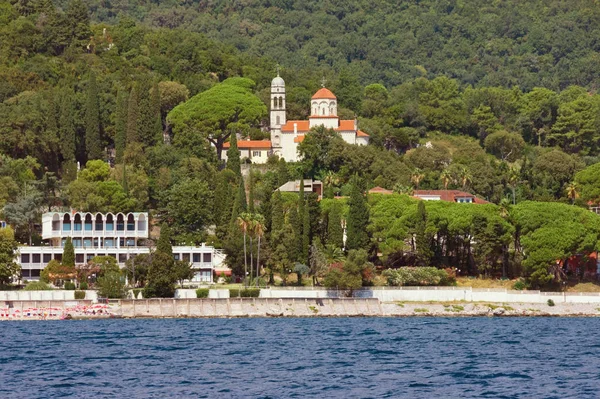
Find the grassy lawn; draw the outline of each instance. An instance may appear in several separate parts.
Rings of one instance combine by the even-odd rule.
[[[484,288],[493,288],[508,289],[512,289],[514,284],[517,280],[486,279],[463,277],[457,277],[457,286],[461,287]]]

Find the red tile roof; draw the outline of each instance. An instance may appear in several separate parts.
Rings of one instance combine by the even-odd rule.
[[[295,137],[294,140],[295,143],[300,143],[304,140],[305,136],[306,135],[299,135]]]
[[[313,118],[338,118],[338,116],[332,115],[312,115],[308,117],[310,118],[308,119]]]
[[[453,202],[457,202],[456,199],[459,198],[472,198],[474,203],[479,204],[488,204],[489,202],[485,200],[479,198],[470,193],[464,192],[457,190],[413,190],[413,197],[419,198],[422,196],[439,196],[441,201]]]
[[[359,137],[368,137],[370,136],[366,133],[360,130],[358,130],[357,135]]]
[[[284,132],[293,132],[294,130],[294,123],[298,124],[297,125],[297,130],[300,132],[306,132],[310,130],[310,128],[309,121],[293,120],[291,120],[281,127],[281,131]]]
[[[381,187],[378,186],[373,188],[368,191],[369,194],[384,194],[388,195],[389,194],[393,194],[393,191],[385,189]]]
[[[270,140],[242,140],[237,143],[238,148],[271,148],[272,144]],[[231,143],[227,142],[223,144],[223,148],[226,149],[230,148],[230,144]]]
[[[353,120],[340,120],[339,127],[335,130],[344,131],[354,131],[355,129],[355,121]]]
[[[320,88],[312,97],[312,99],[336,99],[336,97],[329,89],[325,88]]]

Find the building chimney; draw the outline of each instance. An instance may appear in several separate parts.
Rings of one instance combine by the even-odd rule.
[[[294,134],[297,134],[297,126],[298,128],[297,123],[294,123],[293,127],[294,125]]]

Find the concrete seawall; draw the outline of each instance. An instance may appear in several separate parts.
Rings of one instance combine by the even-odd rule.
[[[289,316],[293,317],[326,316],[379,316],[383,315],[379,300],[375,299],[345,298],[313,299],[300,299],[236,298],[228,299],[166,299],[124,300],[120,301],[121,316],[126,317],[271,317]]]

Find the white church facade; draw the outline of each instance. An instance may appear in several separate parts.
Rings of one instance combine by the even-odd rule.
[[[311,112],[308,120],[287,120],[286,113],[285,82],[279,75],[272,80],[270,99],[270,132],[271,140],[239,140],[238,145],[242,158],[247,158],[254,163],[265,163],[269,155],[276,155],[288,162],[295,162],[299,160],[299,156],[297,152],[298,144],[302,142],[306,134],[313,128],[321,126],[335,130],[346,143],[357,145],[366,145],[369,141],[369,135],[358,129],[357,120],[341,120],[337,114],[337,98],[331,91],[324,87],[320,89],[312,96],[310,106]],[[227,160],[226,150],[230,147],[228,142],[223,148],[222,159]]]

